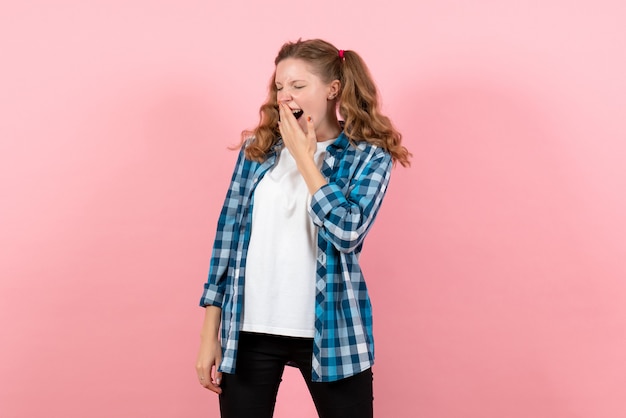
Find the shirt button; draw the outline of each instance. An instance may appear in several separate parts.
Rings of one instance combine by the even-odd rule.
[[[323,265],[327,264],[326,263],[326,255],[325,253],[321,253],[318,257],[318,261]]]

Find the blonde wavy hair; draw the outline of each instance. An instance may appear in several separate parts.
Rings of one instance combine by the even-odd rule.
[[[411,154],[401,143],[402,136],[393,126],[389,118],[380,112],[377,88],[364,61],[356,52],[348,50],[343,51],[343,60],[339,55],[339,50],[328,42],[318,39],[284,43],[275,60],[275,65],[287,58],[296,58],[307,62],[318,77],[328,84],[334,80],[340,80],[339,114],[343,120],[344,133],[351,142],[365,141],[385,149],[392,157],[394,163],[399,162],[402,166],[409,167]],[[255,129],[242,131],[242,143],[247,142],[244,153],[247,159],[261,162],[265,160],[270,149],[277,141],[280,135],[278,127],[279,116],[274,72],[270,80],[267,99],[259,109],[260,121]]]

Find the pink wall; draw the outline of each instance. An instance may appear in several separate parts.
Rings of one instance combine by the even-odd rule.
[[[202,313],[197,304],[206,275],[216,219],[235,157],[225,146],[235,143],[241,129],[254,125],[278,47],[287,40],[322,36],[341,48],[358,50],[370,65],[384,96],[384,110],[391,115],[415,156],[413,168],[395,170],[389,195],[362,256],[376,312],[375,406],[378,417],[479,418],[626,417],[626,171],[623,163],[626,153],[626,8],[622,0],[517,2],[487,1],[387,1],[367,6],[361,1],[274,2],[126,1],[29,1],[5,3],[0,12],[0,197],[0,330],[0,417],[9,418],[50,416],[68,418],[217,416],[216,398],[197,384],[193,368]],[[303,382],[289,369],[278,401],[277,418],[314,417]]]

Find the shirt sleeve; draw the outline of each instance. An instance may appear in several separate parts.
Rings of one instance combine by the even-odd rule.
[[[238,215],[241,194],[242,180],[244,168],[245,156],[244,157],[243,147],[239,154],[226,196],[218,221],[217,230],[211,256],[209,272],[207,281],[204,285],[204,291],[200,302],[200,306],[214,305],[221,308],[223,303],[226,281],[226,276],[228,269],[232,246],[234,233],[238,224]]]
[[[315,192],[311,199],[310,214],[315,225],[320,228],[320,233],[341,252],[352,252],[361,245],[380,207],[389,182],[392,165],[391,155],[379,149],[379,151],[372,156],[355,175],[352,179],[339,178],[338,181],[349,182],[346,194],[337,182],[330,182]]]

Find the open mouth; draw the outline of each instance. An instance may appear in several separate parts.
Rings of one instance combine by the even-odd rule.
[[[304,113],[305,112],[301,109],[293,109],[289,108],[297,121]],[[280,119],[280,114],[279,116],[279,121]]]

